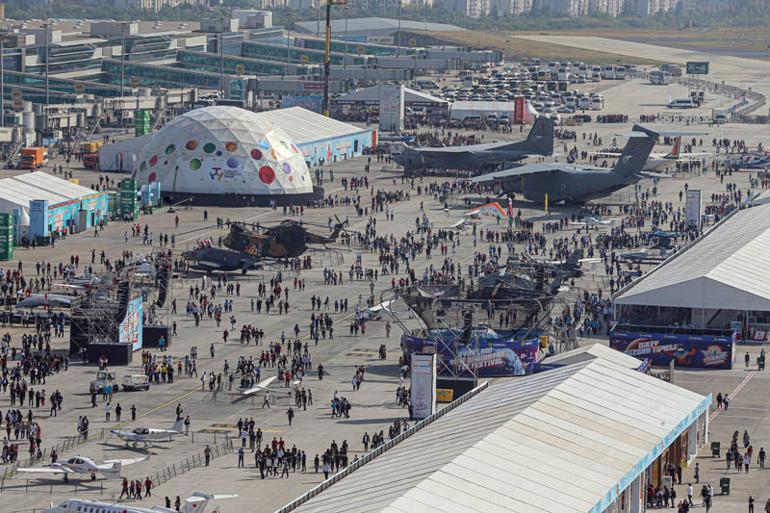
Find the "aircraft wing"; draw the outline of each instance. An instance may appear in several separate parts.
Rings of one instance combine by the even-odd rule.
[[[531,164],[478,176],[470,179],[470,183],[481,183],[483,184],[494,183],[507,178],[512,178],[530,176],[535,174],[554,173],[559,173],[562,171],[558,164]]]
[[[127,459],[120,459],[106,460],[102,463],[106,464],[110,464],[119,463],[123,466],[134,464],[147,460],[150,456],[144,456],[146,457]]]
[[[249,389],[242,391],[240,395],[247,396],[262,391],[267,390],[270,384],[278,378],[274,376],[262,381],[255,386]]]
[[[420,149],[418,150],[421,155],[425,157],[440,157],[450,155],[454,156],[461,155],[471,154],[473,152],[469,149],[462,147],[452,146],[450,147],[445,147],[425,149]]]
[[[639,174],[642,176],[649,178],[672,178],[672,176],[668,174],[663,173],[649,172],[640,172]]]
[[[18,468],[16,471],[26,473],[37,473],[60,474],[70,474],[75,472],[71,470],[63,467],[57,468],[48,468],[43,467],[39,468]]]

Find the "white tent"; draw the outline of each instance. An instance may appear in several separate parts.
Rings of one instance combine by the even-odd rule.
[[[770,311],[770,221],[770,205],[765,204],[734,212],[709,231],[699,240],[620,292],[615,301],[617,305],[638,305],[703,309],[750,311]]]
[[[174,193],[196,194],[281,195],[313,193],[312,180],[301,151],[285,132],[251,111],[235,107],[216,106],[196,109],[176,118],[150,137],[140,153],[134,175],[140,184],[160,181],[164,190]]]

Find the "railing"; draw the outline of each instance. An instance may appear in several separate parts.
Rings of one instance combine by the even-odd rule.
[[[477,395],[488,387],[488,382],[484,382],[458,399],[447,405],[432,415],[418,422],[412,427],[368,453],[342,470],[275,512],[276,513],[288,513],[305,503],[365,464],[371,461],[388,450],[421,430],[470,399]]]
[[[167,467],[161,471],[156,472],[153,482],[153,486],[156,487],[176,477],[184,474],[194,469],[204,466],[206,464],[204,452],[199,452],[179,462]],[[226,438],[224,442],[211,447],[211,461],[226,454],[231,454],[234,448],[232,438]]]
[[[82,437],[76,436],[74,437],[68,437],[56,444],[44,450],[40,458],[31,458],[27,460],[18,459],[4,468],[0,482],[0,491],[3,491],[6,478],[12,477],[17,471],[18,467],[22,464],[27,466],[31,466],[50,457],[51,452],[55,449],[58,455],[60,455],[65,452],[86,442]]]

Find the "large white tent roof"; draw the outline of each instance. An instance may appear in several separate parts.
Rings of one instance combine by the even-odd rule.
[[[292,137],[293,141],[299,146],[308,143],[338,137],[357,134],[366,131],[358,127],[332,118],[326,117],[301,107],[291,107],[257,113],[260,119],[281,129]]]
[[[770,311],[770,261],[767,256],[770,252],[770,205],[765,204],[737,211],[720,222],[698,240],[620,292],[615,300],[615,304],[658,306],[692,308]]]
[[[359,103],[374,104],[378,104],[380,100],[380,85],[373,86],[357,90],[332,100],[334,103],[347,104]],[[406,104],[418,103],[425,104],[448,104],[448,101],[424,92],[405,87],[404,90],[404,100]]]
[[[297,513],[355,512],[420,513],[599,513],[608,507],[669,444],[707,410],[712,400],[604,358],[598,358],[493,386],[453,409],[294,509]]]

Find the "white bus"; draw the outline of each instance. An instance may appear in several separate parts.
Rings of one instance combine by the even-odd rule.
[[[615,67],[611,65],[606,65],[603,69],[603,79],[607,80],[611,80],[615,79]]]
[[[615,79],[620,80],[625,80],[627,72],[627,70],[625,66],[616,66],[615,69]]]
[[[591,110],[602,110],[604,107],[604,99],[602,95],[596,94],[591,96],[590,101],[590,106]]]

